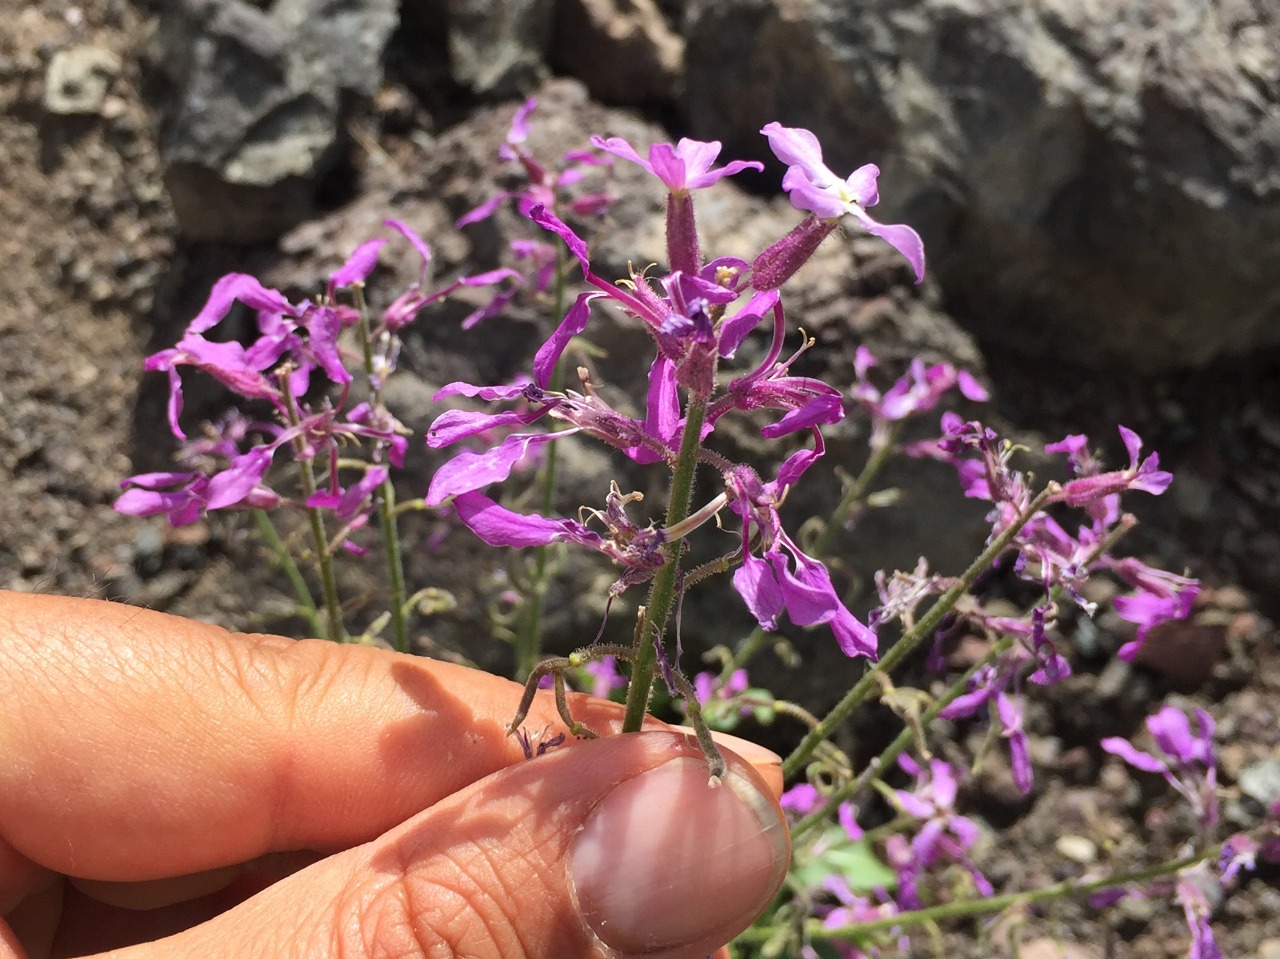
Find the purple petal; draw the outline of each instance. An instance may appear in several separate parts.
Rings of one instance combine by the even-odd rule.
[[[462,439],[477,435],[493,428],[503,426],[524,426],[534,421],[546,412],[545,408],[531,411],[505,411],[494,414],[474,411],[458,410],[447,411],[437,418],[428,430],[426,440],[429,448],[442,448]]]
[[[1164,773],[1167,768],[1165,763],[1159,759],[1137,749],[1125,739],[1118,737],[1106,737],[1100,741],[1101,747],[1106,751],[1119,757],[1133,766],[1144,771],[1156,773]]]
[[[839,395],[824,395],[814,397],[797,409],[790,410],[776,423],[763,427],[760,432],[763,437],[772,439],[820,424],[828,424],[838,422],[844,415],[842,402]]]
[[[384,238],[376,238],[361,244],[340,268],[330,276],[329,284],[332,289],[344,288],[366,280],[376,266],[379,252],[382,246],[388,241]]]
[[[760,626],[767,630],[775,630],[777,626],[777,617],[783,608],[783,597],[769,564],[763,560],[749,554],[744,557],[742,565],[734,572],[732,579],[733,585]]]
[[[506,139],[508,143],[521,143],[528,139],[529,132],[529,117],[538,104],[537,98],[528,97],[515,112]]]
[[[534,379],[537,386],[543,389],[547,388],[565,347],[573,337],[583,332],[589,319],[591,301],[602,294],[591,292],[579,294],[567,314],[548,340],[538,350],[533,361]]]
[[[292,307],[284,296],[276,290],[263,287],[259,281],[253,277],[243,273],[232,273],[224,276],[216,282],[205,305],[187,328],[187,333],[194,334],[202,333],[212,328],[226,316],[235,300],[239,301],[257,310],[273,312],[292,312]]]
[[[437,506],[450,497],[506,479],[515,465],[532,451],[553,440],[577,432],[575,428],[557,433],[517,434],[510,435],[499,444],[483,452],[463,451],[441,467],[432,478],[425,500],[427,506]]]
[[[257,447],[234,459],[229,467],[211,477],[209,482],[206,509],[213,510],[227,508],[241,503],[262,480],[272,461],[273,450],[269,447]]]
[[[566,224],[549,211],[541,204],[535,204],[528,213],[529,218],[539,225],[561,237],[570,251],[578,261],[585,277],[590,275],[588,249],[584,241]]]
[[[492,546],[525,547],[546,545],[552,542],[566,540],[581,542],[599,541],[599,537],[574,521],[563,519],[548,519],[540,516],[515,513],[500,506],[481,493],[473,491],[461,494],[452,501],[460,520],[485,543]]]
[[[614,137],[605,139],[598,136],[593,136],[589,139],[593,146],[605,152],[634,163],[640,166],[650,173],[654,172],[648,161],[641,157],[633,147],[624,138]]]
[[[418,252],[422,259],[424,268],[431,262],[432,254],[430,247],[417,232],[401,220],[389,218],[384,220],[383,224],[402,234]]]
[[[742,309],[722,322],[719,329],[718,351],[722,358],[732,358],[744,339],[757,325],[766,312],[772,310],[779,297],[777,289],[761,292],[756,292]]]
[[[686,190],[687,169],[684,161],[676,152],[671,143],[657,143],[650,146],[648,169],[673,193],[680,193]]]
[[[922,283],[925,273],[925,255],[923,242],[918,233],[909,226],[900,224],[894,225],[879,224],[864,213],[856,217],[868,232],[885,240],[905,257],[913,268],[916,284]]]
[[[478,398],[488,401],[514,399],[522,395],[527,385],[527,382],[517,382],[509,385],[499,386],[477,386],[459,381],[454,381],[441,388],[432,398],[433,402],[439,402],[446,397],[459,396]]]
[[[853,202],[862,207],[875,206],[879,201],[877,179],[880,171],[876,164],[872,163],[863,166],[854,171],[844,182],[844,189],[853,198]]]
[[[455,228],[460,229],[468,225],[485,220],[492,216],[497,209],[503,202],[512,197],[511,193],[503,191],[493,195],[471,210],[464,214],[455,221]]]
[[[851,658],[864,657],[873,661],[878,658],[878,639],[875,631],[857,619],[847,608],[840,604],[829,624],[840,648],[845,655]]]
[[[783,178],[782,187],[789,194],[792,205],[799,210],[812,212],[819,218],[829,220],[854,212],[846,201],[828,189],[816,185],[800,167],[790,167]]]
[[[342,329],[341,319],[337,312],[326,307],[319,307],[309,312],[307,326],[310,337],[311,348],[317,362],[332,382],[338,384],[349,384],[352,380],[352,376],[343,363],[337,347],[337,341]]]
[[[779,160],[790,167],[799,167],[821,186],[828,186],[837,180],[823,163],[821,146],[815,135],[806,129],[784,127],[775,121],[764,126],[760,132],[768,138],[770,147]]]

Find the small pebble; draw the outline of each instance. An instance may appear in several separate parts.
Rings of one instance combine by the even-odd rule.
[[[1069,834],[1058,837],[1055,843],[1055,849],[1059,854],[1072,861],[1084,865],[1095,863],[1099,854],[1096,844],[1085,836]]]

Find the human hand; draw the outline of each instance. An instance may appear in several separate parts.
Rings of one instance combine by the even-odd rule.
[[[104,602],[0,593],[0,916],[0,957],[76,956],[112,950],[116,957],[432,957],[703,957],[749,924],[782,882],[788,857],[787,831],[774,797],[782,785],[776,756],[736,739],[728,744],[729,772],[719,789],[709,786],[705,759],[690,735],[668,729],[575,742],[528,761],[504,728],[520,696],[519,686],[487,673],[371,648],[239,634],[166,615]],[[581,695],[573,700],[574,715],[603,734],[620,728],[621,709]],[[525,728],[562,730],[553,706],[539,698]]]

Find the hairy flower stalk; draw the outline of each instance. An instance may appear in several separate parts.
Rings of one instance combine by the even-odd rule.
[[[665,545],[666,561],[654,576],[647,607],[645,629],[639,632],[626,703],[623,726],[623,732],[638,731],[642,726],[647,709],[658,652],[655,644],[661,642],[675,601],[680,559],[683,548],[683,540],[672,540]],[[679,453],[674,467],[665,523],[668,528],[679,525],[688,517],[698,459],[701,430],[706,412],[706,399],[691,397],[685,410],[685,424]]]

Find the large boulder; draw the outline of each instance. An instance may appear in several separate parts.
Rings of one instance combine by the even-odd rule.
[[[182,232],[191,239],[239,242],[270,240],[314,213],[318,187],[339,157],[341,133],[353,97],[370,96],[381,84],[383,47],[398,21],[396,0],[279,0],[267,12],[242,0],[187,0],[167,6],[156,36],[156,59],[175,87],[177,102],[164,137],[165,179]]]
[[[882,169],[882,219],[910,221],[925,236],[934,275],[940,278],[952,310],[986,340],[1038,353],[1147,369],[1171,368],[1280,343],[1280,165],[1280,9],[1270,0],[1185,0],[1132,4],[1076,0],[808,0],[694,0],[688,6],[685,110],[694,136],[724,139],[732,154],[763,153],[758,129],[771,119],[814,130],[837,172],[875,161]]]

